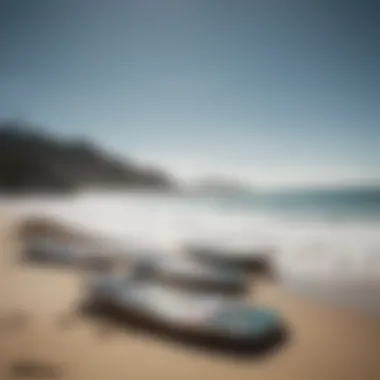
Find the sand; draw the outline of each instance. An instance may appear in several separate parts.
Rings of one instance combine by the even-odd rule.
[[[154,338],[148,334],[122,331],[99,322],[86,320],[72,312],[80,299],[82,275],[69,269],[33,267],[18,264],[17,259],[20,243],[7,216],[0,216],[0,379],[21,378],[30,362],[37,361],[46,365],[35,378],[57,378],[78,380],[131,379],[141,380],[146,379],[214,379],[265,380],[270,379],[341,380],[380,380],[380,318],[363,312],[336,307],[290,294],[277,284],[262,280],[252,290],[252,299],[274,307],[282,313],[291,330],[291,340],[271,355],[263,358],[254,357],[242,359],[182,346],[162,338]]]

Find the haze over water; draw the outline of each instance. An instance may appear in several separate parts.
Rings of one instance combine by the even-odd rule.
[[[11,1],[0,2],[0,47],[3,55],[0,64],[0,119],[21,118],[49,131],[67,136],[89,137],[117,154],[161,166],[184,179],[216,174],[251,182],[258,186],[320,186],[380,183],[379,122],[380,77],[377,72],[380,65],[378,3],[365,1],[294,1],[290,3],[277,1],[131,0],[106,2],[94,0],[23,0]]]

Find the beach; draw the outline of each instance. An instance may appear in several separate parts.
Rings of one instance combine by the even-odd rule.
[[[1,261],[0,282],[1,295],[0,300],[1,329],[0,350],[0,379],[21,378],[20,367],[22,363],[35,361],[49,365],[56,377],[67,379],[114,379],[125,378],[148,379],[152,378],[167,379],[207,379],[211,378],[226,379],[321,379],[357,379],[376,380],[380,378],[380,362],[377,357],[380,347],[380,317],[362,311],[340,307],[294,295],[272,281],[262,280],[254,284],[251,293],[252,302],[259,302],[277,309],[283,316],[289,328],[290,334],[288,342],[269,355],[261,358],[241,358],[213,353],[184,346],[160,337],[155,337],[143,332],[124,331],[100,321],[87,320],[75,314],[75,307],[80,299],[83,274],[68,268],[51,268],[22,265],[16,259],[21,245],[16,230],[8,215],[3,214],[0,220]]]
[[[380,380],[380,106],[380,21],[380,2],[296,1],[180,1],[0,0],[0,218],[0,380],[22,379],[109,380]]]

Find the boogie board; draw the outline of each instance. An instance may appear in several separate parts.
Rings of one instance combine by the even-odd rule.
[[[283,320],[277,312],[271,309],[257,305],[253,305],[238,297],[204,294],[189,292],[174,288],[164,286],[154,281],[137,279],[132,276],[104,276],[92,277],[87,284],[88,302],[99,307],[107,307],[129,316],[134,315],[157,326],[189,334],[194,337],[212,339],[220,343],[233,344],[250,344],[257,345],[266,343],[282,333],[284,329]]]

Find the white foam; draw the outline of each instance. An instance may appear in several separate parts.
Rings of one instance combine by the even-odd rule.
[[[128,244],[132,241],[139,242],[148,247],[172,253],[184,242],[208,242],[225,246],[245,247],[272,246],[277,249],[276,258],[277,269],[284,280],[293,279],[323,284],[334,281],[376,282],[380,286],[380,222],[352,222],[348,223],[311,220],[294,220],[282,218],[271,215],[224,211],[189,200],[181,201],[180,197],[113,193],[87,193],[70,198],[54,199],[30,198],[22,201],[0,200],[0,207],[18,217],[36,215],[54,218],[84,230],[122,244]]]

